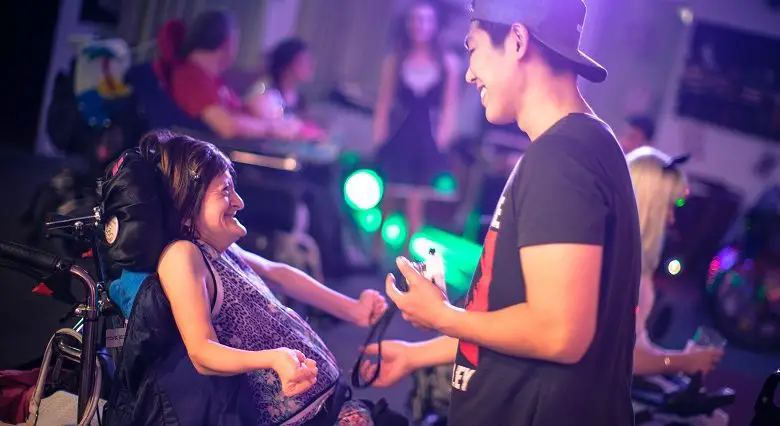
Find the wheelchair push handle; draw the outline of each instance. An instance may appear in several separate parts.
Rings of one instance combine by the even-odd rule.
[[[4,241],[0,241],[0,258],[5,258],[13,262],[23,265],[48,273],[57,273],[67,271],[72,267],[72,261],[62,259],[49,253],[20,244]]]

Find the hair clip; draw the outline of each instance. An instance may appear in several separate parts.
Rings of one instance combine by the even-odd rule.
[[[690,154],[682,154],[684,155],[677,156],[672,158],[669,163],[664,166],[663,170],[676,170],[677,166],[682,165],[688,162],[691,156]]]

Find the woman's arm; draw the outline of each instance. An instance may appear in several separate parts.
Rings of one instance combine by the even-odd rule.
[[[272,133],[273,125],[271,121],[251,116],[230,111],[220,105],[215,104],[207,107],[201,113],[200,117],[205,124],[221,138],[228,140],[238,138],[263,138],[267,137]]]
[[[376,146],[385,143],[389,132],[389,118],[393,100],[396,83],[396,55],[390,55],[384,59],[381,67],[379,84],[373,119],[373,141]]]
[[[688,362],[689,358],[683,351],[666,350],[652,344],[645,332],[637,335],[633,356],[633,374],[637,376],[684,372],[689,370]]]
[[[174,318],[190,358],[197,371],[205,375],[234,375],[260,369],[273,368],[279,355],[276,350],[258,351],[247,351],[231,348],[219,343],[212,325],[207,282],[210,275],[200,251],[194,244],[188,241],[177,241],[168,246],[162,255],[158,268],[159,277],[166,296],[169,301]]]
[[[668,373],[681,371],[680,364],[684,360],[680,358],[680,353],[676,351],[666,351],[654,345],[647,334],[646,323],[655,301],[655,290],[652,275],[641,275],[636,316],[636,340],[634,350],[634,365],[633,369],[635,375],[644,375]],[[674,359],[674,366],[671,364]]]
[[[284,264],[270,261],[234,245],[232,249],[236,250],[242,258],[256,273],[276,286],[285,294],[297,300],[327,312],[343,320],[354,323],[359,321],[357,317],[362,311],[357,300],[351,298],[341,294],[325,286],[303,272]]]
[[[443,99],[440,123],[436,135],[436,142],[439,149],[443,151],[447,148],[455,136],[458,109],[459,87],[459,75],[460,68],[457,56],[451,52],[447,52],[444,58],[444,65],[446,68],[446,79],[444,88]]]

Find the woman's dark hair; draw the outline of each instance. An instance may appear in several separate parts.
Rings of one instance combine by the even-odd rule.
[[[531,33],[531,39],[538,51],[553,71],[558,72],[566,70],[572,70],[572,63],[568,60],[551,49],[539,41]],[[477,23],[480,29],[484,30],[488,35],[494,47],[501,47],[512,30],[510,25],[488,21],[480,20]]]
[[[443,48],[440,39],[440,31],[443,26],[443,10],[435,0],[415,0],[397,19],[394,31],[394,50],[400,62],[408,54],[412,47],[412,42],[409,37],[408,26],[408,21],[412,11],[417,7],[428,6],[434,10],[438,21],[437,29],[431,41],[432,49],[438,57],[443,54]]]
[[[273,86],[277,87],[286,72],[294,62],[299,55],[308,50],[308,45],[302,40],[298,38],[289,38],[280,42],[272,51],[269,57],[269,61],[268,72]]]
[[[190,55],[194,50],[205,50],[209,51],[216,50],[226,42],[237,25],[234,15],[225,11],[212,10],[201,13],[187,29],[184,38],[178,52],[178,56],[183,59]]]
[[[151,131],[142,137],[139,146],[141,157],[155,165],[162,174],[163,180],[172,198],[176,222],[181,224],[180,238],[192,239],[197,237],[194,227],[195,218],[199,215],[206,190],[213,179],[226,171],[235,177],[235,172],[231,161],[212,144],[164,129]]]
[[[408,22],[410,16],[413,10],[418,7],[425,6],[431,7],[435,12],[437,19],[437,29],[431,40],[431,50],[435,59],[440,65],[443,73],[442,80],[447,80],[447,68],[444,64],[444,55],[445,50],[440,39],[441,28],[443,28],[444,20],[444,11],[440,4],[435,0],[415,0],[396,21],[394,32],[394,44],[393,49],[395,56],[395,75],[398,76],[404,61],[412,49],[412,41],[409,37]]]

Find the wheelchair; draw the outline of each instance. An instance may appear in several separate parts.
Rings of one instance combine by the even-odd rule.
[[[109,298],[105,284],[105,272],[97,232],[102,232],[100,208],[95,207],[93,215],[46,222],[45,227],[46,232],[59,230],[69,232],[76,238],[90,242],[96,272],[95,276],[71,260],[16,243],[0,241],[0,266],[21,272],[42,282],[68,275],[76,279],[84,289],[84,300],[73,307],[72,316],[79,319],[73,327],[57,330],[47,344],[33,395],[30,401],[27,425],[36,425],[41,418],[41,411],[47,409],[44,398],[49,380],[57,381],[65,362],[75,364],[78,377],[76,389],[76,422],[79,426],[90,425],[97,413],[100,422],[99,408],[101,396],[104,392],[104,380],[110,380],[114,366],[114,358],[108,354],[106,348],[120,348],[122,343],[121,332],[111,331],[110,324],[123,324],[121,315]],[[62,411],[62,407],[48,405],[54,411]],[[70,398],[58,398],[67,402]]]

